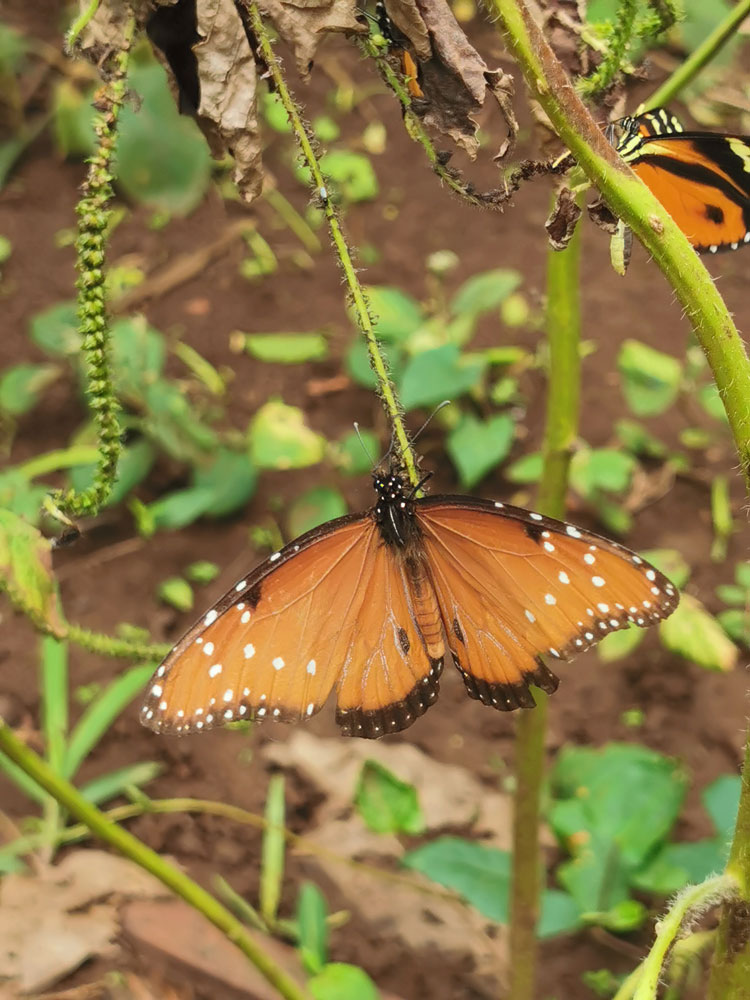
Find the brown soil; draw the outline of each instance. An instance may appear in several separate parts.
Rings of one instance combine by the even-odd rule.
[[[230,412],[234,426],[244,427],[257,405],[273,394],[305,409],[310,424],[331,439],[348,431],[353,420],[383,427],[376,399],[356,386],[316,398],[305,389],[309,379],[336,375],[349,334],[338,268],[328,254],[320,255],[312,272],[286,265],[264,281],[250,285],[236,273],[240,250],[237,245],[195,280],[147,304],[146,316],[160,330],[175,329],[214,365],[234,368]],[[745,661],[730,675],[711,674],[669,655],[649,636],[636,657],[608,667],[592,652],[562,670],[562,683],[550,706],[549,759],[566,742],[597,746],[608,740],[637,740],[684,761],[694,782],[679,832],[688,840],[709,833],[697,793],[711,780],[738,769],[747,710]],[[376,246],[383,257],[366,272],[367,282],[396,284],[419,297],[425,295],[424,258],[432,251],[451,248],[461,259],[449,288],[487,267],[518,267],[530,300],[542,302],[546,248],[543,231],[550,192],[543,181],[526,187],[505,215],[480,214],[442,192],[404,133],[393,100],[382,94],[360,104],[343,126],[356,137],[370,120],[383,119],[388,129],[387,153],[374,159],[382,194],[380,200],[350,209],[346,222],[352,242]],[[241,516],[138,542],[126,511],[89,526],[81,543],[56,558],[68,618],[104,633],[127,621],[145,627],[159,640],[175,639],[190,620],[159,605],[154,596],[159,582],[197,559],[213,559],[224,571],[198,598],[207,605],[262,554],[249,547],[247,527],[265,520],[271,499],[286,506],[303,489],[330,481],[343,490],[353,510],[370,504],[368,479],[343,481],[323,465],[300,472],[264,475],[258,493]],[[13,255],[5,268],[0,366],[40,357],[26,336],[30,316],[72,294],[72,250],[55,248],[54,234],[71,224],[82,165],[62,163],[46,134],[34,144],[0,201],[0,231],[12,241]],[[583,314],[585,336],[597,345],[584,367],[583,433],[591,444],[605,445],[624,409],[615,374],[615,356],[624,338],[635,337],[680,357],[690,330],[666,283],[638,246],[626,279],[611,272],[606,236],[584,221]],[[121,717],[84,768],[82,779],[137,760],[159,759],[166,770],[148,789],[153,797],[191,796],[218,799],[261,812],[268,784],[257,748],[289,737],[286,728],[269,725],[245,735],[225,732],[175,741],[156,738],[138,725],[135,706]],[[464,958],[406,950],[398,937],[357,917],[332,936],[333,959],[361,964],[384,989],[405,998],[441,1000],[489,995]],[[639,514],[628,544],[635,548],[672,547],[681,550],[694,569],[690,591],[716,609],[714,586],[731,578],[731,566],[746,553],[747,531],[734,535],[726,566],[709,561],[712,533],[708,488],[682,480]],[[257,899],[259,835],[218,819],[175,816],[140,818],[130,828],[153,848],[174,855],[190,874],[207,884],[216,872],[251,900]],[[470,702],[449,678],[439,704],[402,737],[440,761],[465,766],[491,784],[497,781],[493,759],[512,765],[514,720]],[[136,210],[114,235],[113,259],[136,252],[151,265],[212,241],[241,210],[212,193],[192,216],[154,232],[146,227],[147,212]],[[631,969],[645,936],[630,950],[605,936],[585,934],[544,943],[539,997],[575,998],[593,995],[580,983],[584,969]],[[332,359],[303,368],[262,365],[228,351],[230,330],[299,330],[335,325]],[[6,610],[2,642],[2,712],[12,724],[37,725],[37,644],[32,628]],[[43,407],[21,422],[12,462],[66,444],[84,416],[70,381],[46,394]],[[739,253],[708,262],[741,328],[747,319],[747,255]],[[289,791],[290,826],[299,833],[314,827],[319,796],[305,781],[291,779]],[[302,210],[306,195],[289,179],[287,139],[271,136],[266,160],[288,197]],[[121,665],[74,650],[70,657],[75,686],[112,677]],[[18,24],[56,44],[57,3],[29,14],[24,4],[11,3]],[[441,455],[439,431],[429,430],[422,442],[435,473],[434,491],[455,488],[451,466]],[[538,443],[543,402],[541,378],[529,378],[529,438],[517,447],[518,456]],[[735,469],[729,439],[697,460],[708,477]],[[29,813],[29,802],[3,779],[0,783],[1,810],[16,821]],[[361,81],[367,70],[342,42],[330,46],[325,57]],[[497,472],[481,484],[480,494],[509,499],[512,489]],[[305,862],[292,857],[287,874],[285,905],[292,904]],[[309,92],[311,116],[322,108],[329,80],[319,71]],[[672,411],[652,429],[672,443],[684,421]],[[174,470],[162,469],[141,494],[147,499],[174,482]],[[488,153],[473,170],[478,186],[493,186],[493,172]],[[621,721],[624,709],[641,707],[646,721],[636,734]],[[94,961],[69,983],[94,982],[106,965]],[[485,31],[482,48],[489,63],[501,55],[497,39]],[[333,734],[333,719],[327,714],[309,726],[315,733]],[[148,962],[133,949],[123,961],[147,974]],[[290,248],[294,238],[283,232],[271,238],[278,253]],[[256,770],[238,761],[238,747],[252,752]],[[521,331],[522,342],[535,344],[540,334]],[[211,305],[202,316],[191,307],[200,299]],[[577,519],[595,525],[586,510],[578,510]]]

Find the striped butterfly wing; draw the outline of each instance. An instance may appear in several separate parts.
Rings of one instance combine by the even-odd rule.
[[[203,731],[226,722],[249,719],[297,722],[318,713],[336,686],[338,707],[337,720],[346,735],[377,736],[406,727],[436,699],[443,652],[421,607],[416,607],[400,561],[390,557],[370,513],[340,518],[308,533],[275,554],[229,591],[176,645],[153,676],[141,714],[141,722],[158,732],[179,733]],[[425,639],[417,619],[420,612],[430,639]]]
[[[448,644],[470,695],[503,711],[535,704],[528,685],[534,684],[549,692],[556,690],[557,678],[548,670],[542,656],[564,660],[590,647],[606,635],[634,623],[643,627],[669,615],[678,604],[678,594],[669,580],[634,553],[594,533],[518,508],[471,497],[432,497],[418,502],[417,514],[428,564],[442,616]]]

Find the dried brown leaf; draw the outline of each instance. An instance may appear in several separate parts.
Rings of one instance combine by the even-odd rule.
[[[562,187],[557,194],[555,205],[545,224],[551,247],[557,251],[563,250],[569,245],[582,212],[570,188]]]
[[[388,15],[398,30],[411,45],[418,60],[430,60],[432,51],[427,27],[416,5],[415,0],[386,0],[385,5]]]
[[[259,0],[259,6],[262,12],[272,20],[281,39],[292,48],[299,73],[304,78],[308,77],[318,48],[325,35],[330,32],[364,34],[369,30],[357,18],[357,0]]]

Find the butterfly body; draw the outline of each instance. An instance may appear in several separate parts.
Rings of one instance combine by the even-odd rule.
[[[661,107],[638,116],[620,119],[622,134],[617,146],[618,152],[658,198],[698,251],[715,253],[723,250],[736,249],[750,241],[750,137],[685,130],[679,120]]]
[[[142,712],[141,722],[159,732],[187,733],[243,718],[297,722],[316,714],[335,689],[337,722],[344,734],[374,738],[409,727],[437,698],[444,663],[449,651],[470,696],[502,711],[535,706],[530,684],[552,693],[559,683],[542,658],[567,659],[629,623],[647,625],[670,614],[679,599],[671,583],[634,553],[599,536],[521,508],[468,496],[417,497],[398,472],[374,476],[376,501],[371,509],[323,524],[283,547],[239,582],[178,642],[153,677]]]

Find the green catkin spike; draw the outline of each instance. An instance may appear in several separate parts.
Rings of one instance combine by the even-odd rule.
[[[121,447],[120,438],[119,405],[115,395],[109,357],[109,327],[105,297],[105,270],[107,229],[110,215],[109,204],[113,196],[112,163],[116,145],[118,121],[126,93],[128,60],[135,26],[132,16],[126,25],[123,48],[110,56],[103,69],[107,81],[95,96],[96,118],[94,124],[97,146],[89,162],[89,170],[76,211],[78,216],[77,259],[77,306],[81,348],[86,364],[88,404],[97,426],[99,459],[93,485],[79,494],[75,490],[59,491],[52,495],[46,508],[66,524],[70,518],[96,515],[108,498],[115,480]]]

